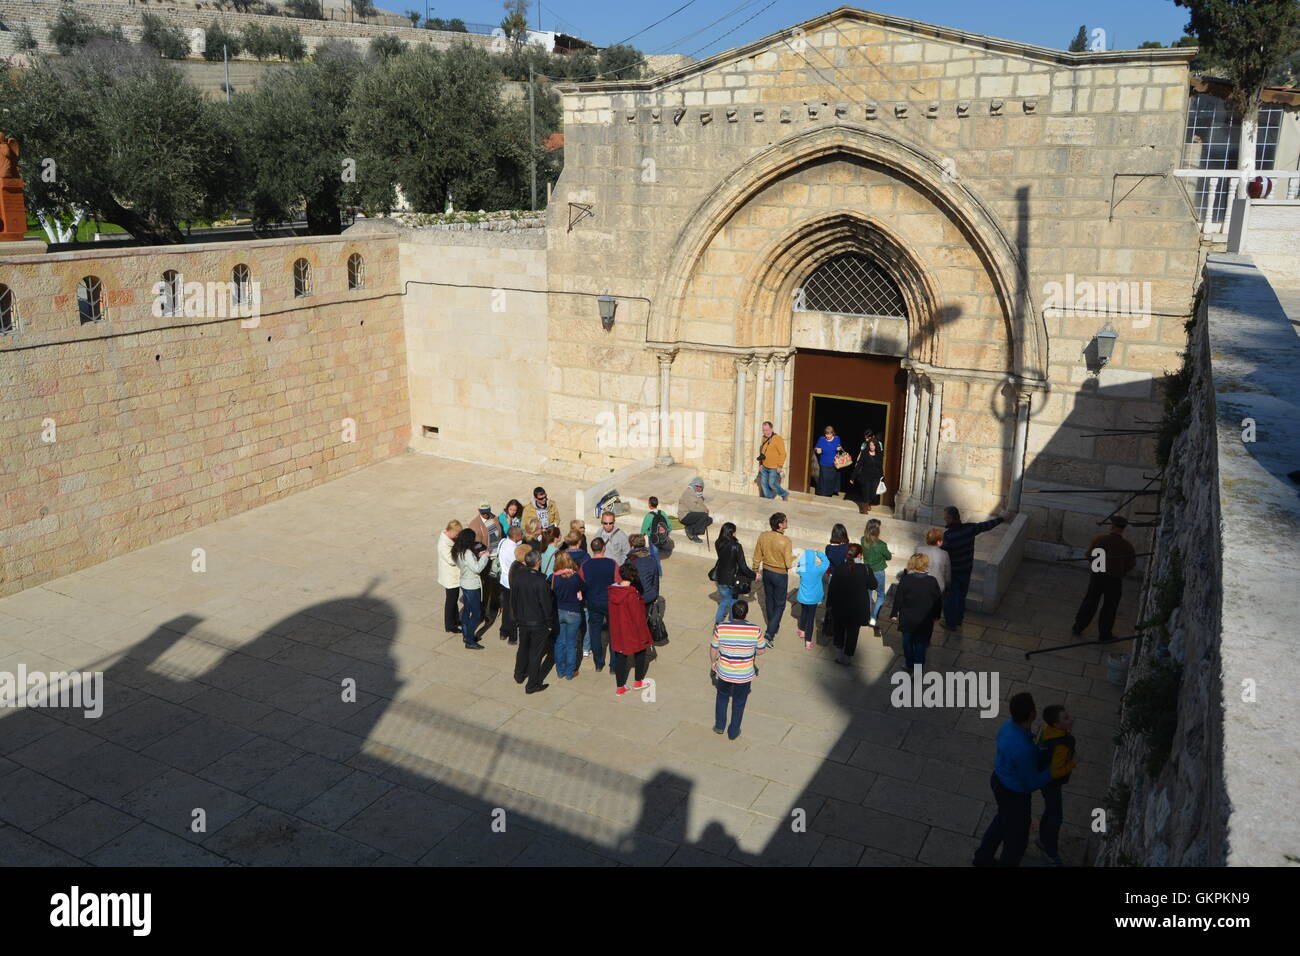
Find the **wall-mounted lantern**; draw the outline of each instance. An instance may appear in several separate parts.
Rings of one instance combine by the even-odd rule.
[[[617,300],[606,292],[598,297],[598,305],[599,313],[603,328],[608,332],[613,328],[617,304]]]
[[[1105,326],[1097,332],[1085,349],[1085,359],[1089,372],[1094,376],[1099,375],[1101,369],[1107,365],[1113,356],[1118,333],[1108,319]]]

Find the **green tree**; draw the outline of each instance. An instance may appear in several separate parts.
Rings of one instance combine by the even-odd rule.
[[[1225,99],[1242,119],[1241,169],[1254,169],[1254,143],[1257,112],[1264,88],[1275,73],[1300,47],[1300,3],[1295,0],[1174,0],[1175,4],[1188,9],[1190,18],[1185,32],[1197,38],[1201,47],[1221,62],[1232,86]]]
[[[372,58],[380,60],[399,55],[407,50],[408,45],[394,34],[382,34],[372,40],[370,46],[370,54]]]
[[[598,69],[603,79],[610,80],[625,80],[641,78],[644,62],[644,55],[633,46],[617,44],[600,50],[598,61]]]
[[[116,26],[111,30],[98,26],[89,16],[67,6],[61,8],[49,30],[48,37],[62,55],[68,55],[74,50],[85,46],[95,40],[124,40],[120,26]]]
[[[377,14],[377,8],[368,0],[350,0],[350,5],[355,17],[363,21],[369,17]]]
[[[281,59],[287,61],[302,61],[306,54],[306,48],[301,33],[297,27],[277,26],[267,28],[267,41],[271,51]]]
[[[404,15],[410,20],[412,28],[418,28],[422,15],[419,11],[407,10]]]
[[[223,46],[230,59],[236,57],[242,50],[242,44],[238,35],[232,31],[227,31],[221,23],[214,19],[204,32],[205,41],[204,50],[204,59],[210,61],[221,61],[223,57]]]
[[[326,15],[321,0],[286,0],[285,7],[291,16],[303,19],[326,20]]]
[[[422,45],[399,57],[390,58],[360,78],[348,113],[356,150],[362,206],[387,211],[395,207],[397,186],[418,211],[440,211],[450,195],[459,207],[492,209],[517,207],[526,201],[528,163],[540,149],[529,142],[526,104],[504,105],[501,94],[503,80],[489,54],[465,43],[443,51]]]
[[[1084,52],[1088,50],[1088,35],[1086,25],[1081,25],[1078,31],[1068,47],[1068,52]]]
[[[232,143],[215,136],[212,107],[178,71],[142,47],[116,42],[87,44],[78,56],[34,63],[32,69],[0,73],[0,105],[5,111],[7,129],[23,143],[21,162],[32,211],[59,215],[81,208],[91,218],[118,225],[145,243],[182,242],[180,223],[202,217],[227,197],[218,195]],[[56,162],[57,175],[46,183],[41,162],[48,157]]]
[[[278,222],[294,218],[304,209],[310,232],[314,234],[337,234],[341,229],[341,207],[353,189],[347,181],[348,161],[357,157],[349,147],[345,110],[358,77],[365,69],[361,55],[348,43],[329,43],[318,48],[312,60],[266,74],[253,92],[236,98],[240,120],[239,139],[244,145],[250,206],[256,223]]]
[[[527,7],[528,0],[503,0],[503,7],[506,14],[500,25],[514,53],[518,54],[527,42],[528,36]]]
[[[15,35],[15,40],[17,48],[22,51],[32,50],[37,49],[38,44],[29,25],[24,22]]]
[[[1163,44],[1158,41],[1150,40],[1148,41],[1144,41],[1136,48],[1140,50],[1147,49],[1160,49],[1164,48]]]
[[[267,30],[258,23],[254,22],[243,25],[241,32],[241,40],[243,49],[259,61],[263,61],[274,55],[274,50],[272,42],[268,40]]]
[[[143,28],[141,42],[155,50],[162,57],[175,60],[183,60],[188,57],[190,50],[188,35],[181,27],[166,22],[161,16],[145,11],[142,15],[142,24]]]

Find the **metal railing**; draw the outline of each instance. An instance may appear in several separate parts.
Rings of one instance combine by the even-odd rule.
[[[1192,169],[1178,169],[1173,172],[1174,177],[1196,180],[1190,195],[1203,235],[1229,234],[1231,228],[1233,201],[1238,198],[1243,188],[1242,170]],[[1257,169],[1251,175],[1273,180],[1272,189],[1268,199],[1294,199],[1300,196],[1300,170],[1269,170]]]

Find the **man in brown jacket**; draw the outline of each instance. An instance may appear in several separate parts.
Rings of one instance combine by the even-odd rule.
[[[1095,537],[1089,545],[1088,554],[1091,569],[1089,587],[1075,618],[1071,634],[1081,635],[1090,622],[1100,602],[1101,610],[1097,620],[1100,640],[1110,640],[1113,636],[1112,629],[1121,597],[1123,577],[1136,566],[1135,548],[1123,537],[1128,523],[1124,517],[1115,514],[1110,521],[1110,532]]]
[[[526,526],[530,518],[537,518],[543,531],[552,526],[558,526],[560,521],[558,507],[554,502],[550,502],[545,489],[540,486],[534,489],[533,498],[523,509],[521,517],[521,524]]]
[[[762,424],[763,437],[757,458],[759,466],[759,483],[761,495],[766,498],[773,498],[779,496],[784,500],[788,500],[788,491],[780,485],[780,480],[787,456],[784,439],[780,435],[775,433],[772,422],[768,421]]]
[[[792,543],[784,533],[788,523],[785,513],[777,512],[769,517],[771,530],[760,534],[754,549],[751,566],[755,573],[761,572],[764,596],[764,606],[766,621],[766,646],[772,648],[788,598],[788,573],[794,562]]]

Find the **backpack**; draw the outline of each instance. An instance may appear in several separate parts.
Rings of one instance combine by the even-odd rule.
[[[670,532],[667,519],[662,511],[656,511],[654,514],[654,519],[651,525],[651,533],[650,540],[656,547],[662,549],[666,547],[669,542],[669,536]]]
[[[1068,753],[1072,759],[1075,749],[1076,743],[1074,738],[1070,733],[1044,741],[1039,741],[1037,745],[1038,767],[1040,771],[1050,769],[1053,754],[1057,746],[1064,746],[1068,748]],[[1070,775],[1055,779],[1054,783],[1063,784],[1067,782]]]

